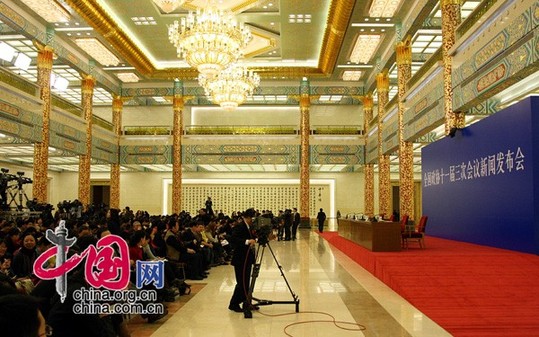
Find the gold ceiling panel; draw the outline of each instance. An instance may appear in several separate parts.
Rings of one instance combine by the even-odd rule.
[[[331,3],[327,23],[327,25],[322,46],[321,57],[319,61],[319,67],[321,72],[329,76],[332,73],[336,63],[340,48],[343,42],[345,33],[353,11],[355,0],[333,0]]]
[[[66,0],[66,3],[70,6],[90,25],[109,42],[122,57],[138,70],[142,75],[148,75],[155,71],[154,67],[146,56],[142,52],[120,28],[114,21],[110,15],[95,1],[79,0]]]
[[[235,13],[239,13],[249,9],[250,8],[255,5],[260,1],[258,0],[228,0],[221,3],[215,4],[218,9],[225,10],[229,10]],[[206,7],[208,0],[189,0],[181,6],[192,11],[196,11],[197,9]]]
[[[196,69],[170,69],[158,70],[141,50],[127,35],[112,18],[96,1],[80,0],[66,0],[67,4],[73,8],[82,18],[107,40],[120,55],[143,75],[156,79],[169,79],[173,78],[188,79],[193,79],[197,77]],[[352,12],[355,0],[332,0],[330,7],[318,68],[302,67],[269,67],[253,68],[264,78],[300,78],[304,76],[313,76],[317,77],[330,76],[336,62]],[[251,5],[253,1],[244,1],[242,6]],[[264,50],[270,49],[269,45]]]

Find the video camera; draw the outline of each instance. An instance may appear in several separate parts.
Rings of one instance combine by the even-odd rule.
[[[254,219],[252,227],[258,239],[258,244],[264,245],[268,243],[272,239],[273,231],[273,227],[271,221],[271,219],[259,216]]]
[[[32,200],[27,201],[26,205],[29,210],[32,211],[42,212],[45,211],[49,212],[53,210],[54,208],[51,204],[43,203],[39,203],[35,198]]]
[[[24,177],[25,172],[19,171],[17,173],[17,177],[16,177],[19,188],[21,189],[23,184],[33,183],[32,179],[28,178],[29,177]]]
[[[9,174],[9,169],[3,168],[1,168],[0,171],[1,171],[0,176],[0,186],[6,188],[9,181],[17,180],[18,178],[18,177],[12,174]]]

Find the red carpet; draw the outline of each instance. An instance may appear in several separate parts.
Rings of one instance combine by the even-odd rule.
[[[374,253],[341,237],[335,232],[325,232],[320,234],[325,239],[370,272],[453,335],[458,337],[495,336],[539,336],[539,256],[431,237],[425,239],[427,249],[418,249],[413,243],[410,249],[401,252]]]

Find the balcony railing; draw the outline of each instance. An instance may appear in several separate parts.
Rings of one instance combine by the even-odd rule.
[[[337,125],[329,125],[325,126],[314,126],[311,134],[320,135],[363,135],[363,130],[360,126]]]
[[[172,128],[167,126],[156,126],[152,127],[144,126],[124,126],[123,129],[123,135],[143,135],[147,136],[166,135],[172,135]]]
[[[192,126],[186,126],[184,129],[184,135],[296,135],[300,133],[296,125],[257,125],[251,126],[245,125],[213,126],[200,126],[194,125]],[[341,125],[324,125],[322,126],[312,126],[310,132],[313,135],[362,135],[363,131],[361,127],[357,126]],[[168,126],[125,126],[123,129],[123,135],[140,135],[145,136],[172,135],[172,127]]]
[[[198,126],[189,126],[185,128],[185,135],[213,135],[211,134],[219,135],[273,135],[296,134],[297,132],[294,125],[258,125],[250,126],[244,125],[222,126]]]

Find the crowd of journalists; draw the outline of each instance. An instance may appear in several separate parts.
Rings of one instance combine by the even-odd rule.
[[[233,251],[229,241],[233,226],[242,221],[241,212],[233,212],[229,215],[213,211],[209,197],[206,205],[193,215],[184,211],[178,214],[150,216],[146,211],[133,211],[128,207],[122,210],[109,208],[105,205],[94,205],[84,208],[77,201],[61,203],[55,213],[51,206],[36,217],[23,217],[12,220],[0,218],[0,326],[12,326],[9,336],[73,336],[130,337],[126,322],[131,315],[113,312],[105,314],[87,309],[81,310],[81,304],[74,295],[91,288],[86,279],[82,263],[67,274],[67,295],[65,301],[61,301],[54,280],[42,280],[34,275],[34,261],[53,246],[45,236],[47,229],[53,230],[63,219],[70,237],[76,237],[76,243],[68,250],[68,257],[82,252],[91,245],[95,246],[100,239],[112,234],[122,238],[128,245],[131,270],[129,288],[124,290],[134,293],[150,292],[156,296],[139,296],[138,303],[113,303],[119,307],[125,308],[126,304],[133,305],[137,308],[150,309],[134,312],[150,323],[160,320],[168,314],[166,302],[175,302],[179,296],[190,293],[189,280],[204,280],[212,267],[229,264]],[[135,287],[135,267],[138,261],[163,261],[163,287],[148,284],[141,288]],[[295,220],[291,210],[284,210],[275,215],[270,211],[257,212],[258,217],[267,219],[282,240],[295,240],[295,230],[291,232]],[[36,312],[46,321],[46,330],[43,334],[23,333],[24,329],[32,331],[38,323]],[[54,256],[45,263],[44,268],[56,266]],[[96,306],[107,305],[102,301],[97,301]]]

